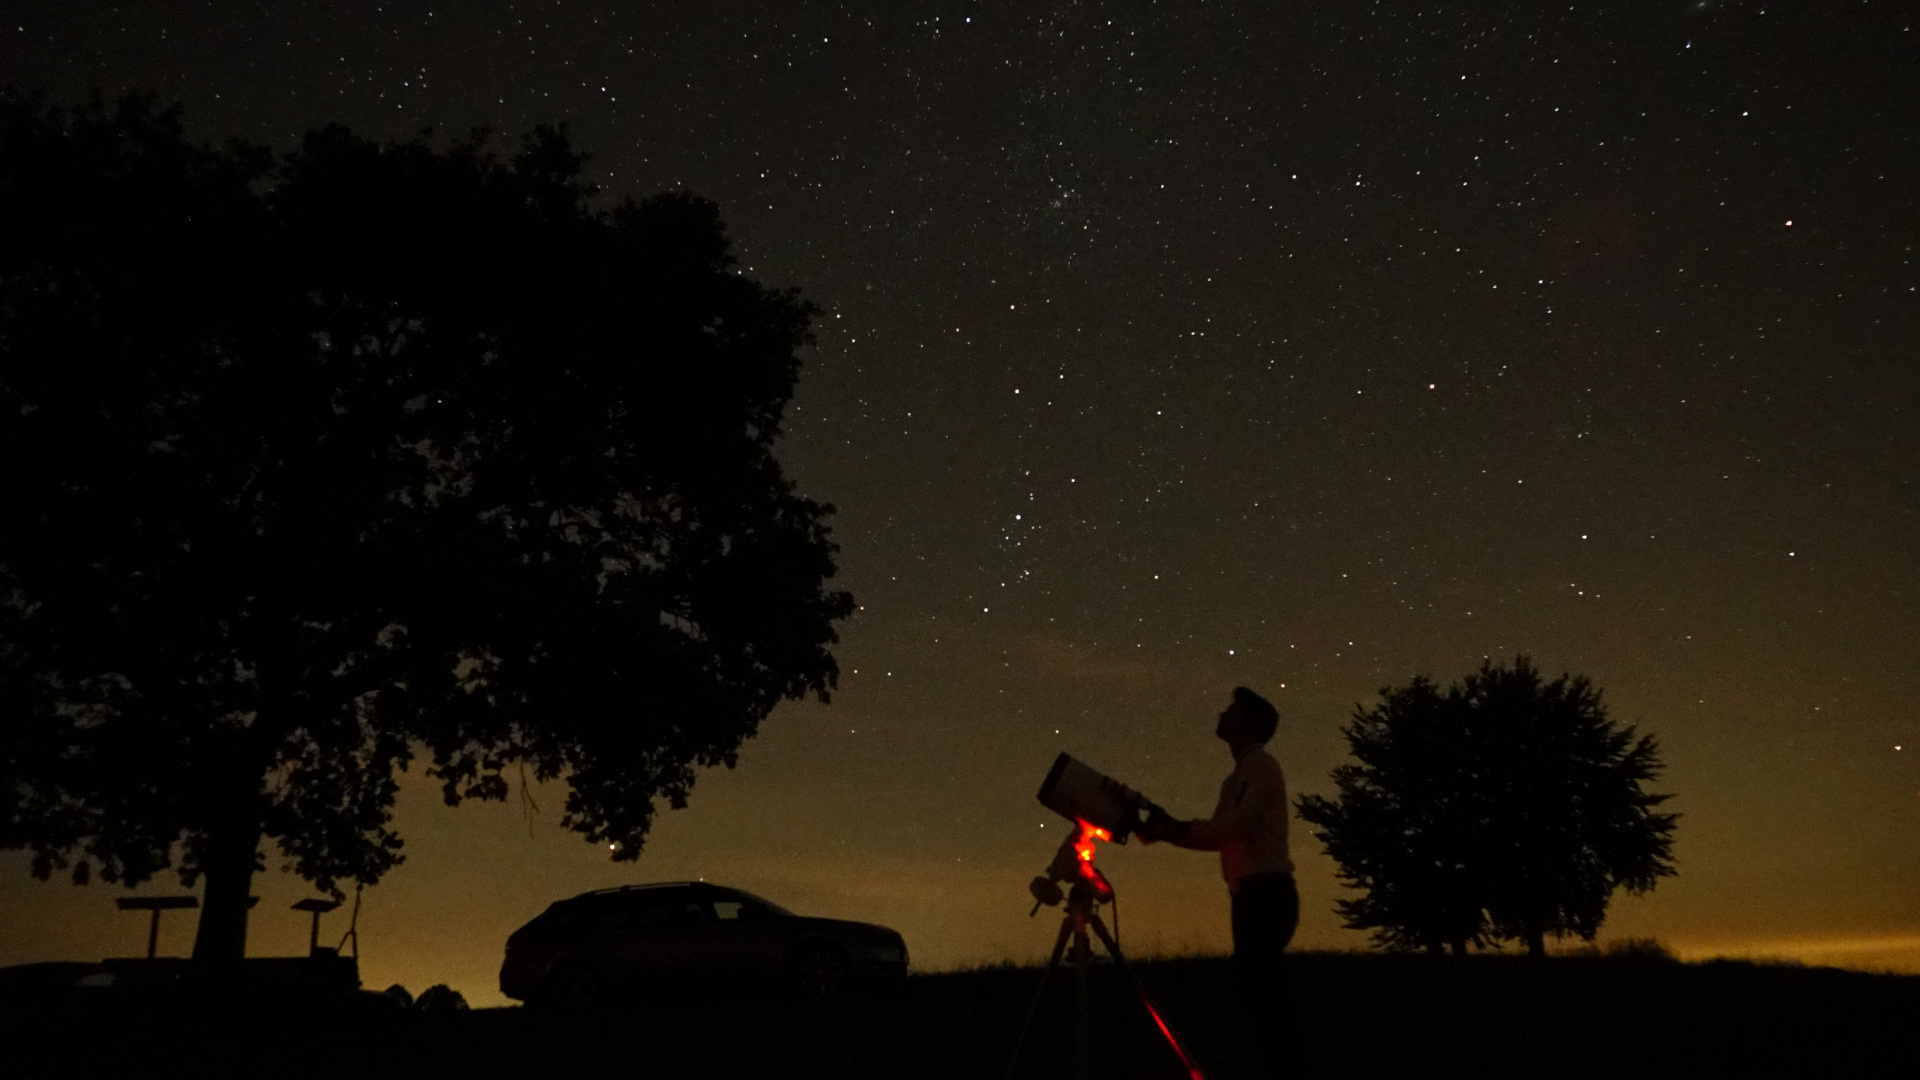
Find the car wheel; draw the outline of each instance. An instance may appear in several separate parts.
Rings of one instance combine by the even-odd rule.
[[[845,956],[836,948],[821,943],[803,947],[793,958],[790,974],[793,986],[802,994],[809,997],[824,997],[839,991],[848,982],[849,970]]]
[[[600,1003],[605,997],[604,981],[598,971],[588,964],[576,961],[561,966],[550,975],[547,985],[541,996],[542,1003],[562,1011],[575,1012],[588,1009]]]

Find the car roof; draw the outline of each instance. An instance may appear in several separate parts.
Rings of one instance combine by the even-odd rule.
[[[666,893],[677,891],[684,891],[731,896],[754,902],[771,909],[776,913],[790,916],[795,914],[779,904],[747,891],[703,881],[685,882],[687,881],[637,884],[612,887],[589,891],[555,903],[561,905],[590,901],[596,898],[639,895],[651,892]]]
[[[689,882],[681,881],[638,884],[618,886],[589,891],[578,895],[574,899],[596,896],[614,895],[650,891],[664,891],[680,889],[696,889],[719,888],[703,882]]]

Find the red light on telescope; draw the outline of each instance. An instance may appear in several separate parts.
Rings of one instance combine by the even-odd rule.
[[[1104,878],[1093,864],[1096,854],[1098,841],[1113,839],[1109,830],[1091,824],[1083,819],[1076,819],[1079,829],[1079,835],[1072,845],[1078,859],[1077,869],[1080,875],[1097,888],[1103,897],[1111,891]]]

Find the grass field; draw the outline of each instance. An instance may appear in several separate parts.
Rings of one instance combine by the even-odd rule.
[[[799,1077],[999,1079],[1007,1074],[1017,1035],[1041,975],[1037,969],[1009,967],[910,977],[898,984],[816,1002],[774,995],[686,995],[675,1000],[624,1004],[574,1016],[504,1008],[434,1016],[364,1012],[294,1016],[259,1008],[203,1017],[116,1014],[32,1027],[9,1040],[10,1077],[159,1075],[537,1080],[594,1076],[668,1080]],[[1630,958],[1443,958],[1305,953],[1291,959],[1303,1054],[1322,1077],[1553,1077],[1914,1076],[1920,977],[1725,962],[1687,964]],[[1144,962],[1137,968],[1167,1019],[1211,1080],[1256,1076],[1225,959],[1197,958]],[[1114,970],[1101,967],[1090,979],[1092,1076],[1102,1079],[1180,1077],[1184,1073]],[[1057,977],[1044,998],[1016,1077],[1068,1077],[1072,1042],[1069,982]]]

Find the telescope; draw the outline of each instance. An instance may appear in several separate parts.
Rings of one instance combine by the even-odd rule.
[[[1062,751],[1055,760],[1038,793],[1038,801],[1069,819],[1106,831],[1113,842],[1124,844],[1157,807],[1141,793],[1103,774]]]
[[[1077,831],[1061,844],[1045,875],[1034,878],[1028,888],[1035,902],[1030,917],[1042,906],[1064,905],[1063,919],[1050,958],[1021,1029],[1007,1073],[1010,1078],[1017,1070],[1049,979],[1057,969],[1070,969],[1074,978],[1073,1076],[1084,1080],[1090,1075],[1088,972],[1094,961],[1092,942],[1096,938],[1127,979],[1154,1024],[1184,1068],[1189,1080],[1206,1080],[1159,1011],[1118,944],[1118,903],[1112,885],[1094,864],[1098,840],[1123,843],[1159,808],[1137,791],[1105,775],[1063,752],[1056,758],[1038,794],[1039,802],[1076,823]],[[1114,930],[1110,932],[1099,910],[1103,904],[1114,907]]]

